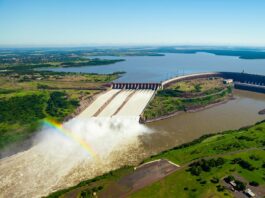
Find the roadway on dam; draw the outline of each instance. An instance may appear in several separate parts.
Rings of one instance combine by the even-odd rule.
[[[119,89],[112,89],[97,97],[78,117],[82,118],[95,117],[103,117],[122,116],[131,117],[140,116],[146,106],[156,91],[151,90]]]

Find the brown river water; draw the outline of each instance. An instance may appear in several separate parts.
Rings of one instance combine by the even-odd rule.
[[[154,131],[154,133],[146,135],[142,138],[145,149],[152,153],[156,153],[193,140],[205,134],[215,133],[235,129],[254,124],[257,122],[265,119],[265,115],[259,115],[258,112],[263,109],[265,109],[265,94],[261,94],[257,93],[238,90],[234,90],[234,95],[235,99],[227,102],[227,103],[218,105],[201,111],[189,113],[183,113],[167,119],[146,124]]]
[[[106,119],[84,120],[72,120],[65,124],[66,129],[73,131],[85,140],[87,140],[98,156],[92,157],[82,148],[75,142],[64,138],[53,129],[47,129],[39,133],[42,141],[28,150],[0,160],[0,169],[1,173],[0,188],[0,197],[41,197],[49,194],[54,191],[68,187],[76,184],[83,180],[91,178],[121,167],[125,165],[136,165],[144,159],[153,154],[193,140],[205,134],[214,133],[227,130],[235,129],[254,124],[257,122],[265,119],[265,115],[259,115],[258,112],[265,108],[265,94],[261,94],[235,90],[234,95],[235,99],[208,109],[191,113],[182,113],[168,119],[142,125],[135,120],[114,120],[110,118]]]

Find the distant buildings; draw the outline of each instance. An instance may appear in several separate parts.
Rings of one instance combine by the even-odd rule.
[[[243,188],[239,188],[240,183],[244,184],[239,180],[235,180],[233,176],[229,176],[224,179],[224,180],[232,186],[230,190],[234,191],[232,192],[238,191],[245,194],[247,196],[252,198],[257,196],[255,194],[250,188],[248,188],[245,189],[245,187]]]
[[[249,197],[255,197],[255,195],[252,191],[252,190],[248,188],[249,189],[247,189],[243,192]]]
[[[224,79],[223,82],[225,84],[232,84],[233,83],[233,79]]]

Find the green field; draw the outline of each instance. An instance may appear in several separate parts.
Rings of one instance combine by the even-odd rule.
[[[157,159],[167,159],[181,166],[181,169],[161,180],[150,185],[131,195],[131,197],[162,197],[207,197],[232,197],[231,192],[222,188],[222,178],[229,175],[237,175],[243,177],[247,182],[256,181],[261,187],[265,187],[265,153],[264,149],[265,145],[265,121],[254,126],[234,131],[229,131],[217,134],[206,135],[194,141],[171,149],[149,158],[143,162],[151,161]],[[133,167],[125,167],[91,180],[84,181],[74,187],[53,193],[50,197],[67,197],[67,192],[75,192],[76,197],[92,197],[93,192],[99,193],[104,191],[111,184],[129,173],[133,172]],[[191,170],[191,163],[201,162],[205,160],[208,167],[195,166],[195,172]],[[232,162],[239,159],[248,163],[253,169],[249,170],[237,163]],[[218,160],[222,162],[218,164],[212,163]]]
[[[88,54],[84,51],[80,50],[75,51],[61,50],[37,50],[33,49],[21,50],[14,50],[11,49],[7,50],[0,50],[0,70],[6,70],[14,72],[20,72],[31,71],[37,68],[60,67],[73,67],[90,66],[107,65],[116,63],[125,60],[123,59],[109,59],[91,58],[93,57],[88,58]]]
[[[58,121],[63,121],[65,117],[66,117],[73,113],[78,106],[80,101],[84,100],[105,89],[104,84],[118,78],[121,73],[111,74],[109,75],[64,73],[44,72],[14,73],[5,74],[0,74],[0,150],[1,150],[13,143],[28,139],[36,132],[41,125],[40,123],[42,119],[49,117]]]
[[[150,158],[146,161],[163,158],[166,159],[185,167],[162,180],[151,185],[139,191],[130,197],[176,197],[177,194],[180,197],[232,197],[231,192],[226,190],[222,191],[218,191],[218,185],[220,185],[220,181],[226,176],[234,174],[239,175],[248,181],[254,181],[265,187],[265,169],[263,165],[265,162],[265,153],[264,149],[265,145],[265,122],[262,123],[248,129],[244,129],[237,131],[231,131],[221,134],[214,135],[210,137],[204,137],[192,143],[180,146]],[[224,159],[225,163],[221,166],[211,168],[210,171],[201,171],[199,175],[193,175],[188,171],[190,162],[204,158],[207,160],[212,159],[216,159],[219,157]],[[232,159],[240,158],[251,164],[255,169],[250,171],[237,164],[232,164]],[[210,182],[214,177],[218,179],[218,183]]]
[[[201,198],[210,197],[233,197],[230,191],[221,189],[218,190],[218,186],[220,185],[220,181],[225,177],[229,175],[237,174],[243,177],[248,181],[257,181],[260,185],[264,185],[264,173],[265,169],[262,166],[264,162],[265,158],[265,151],[261,149],[259,150],[255,150],[243,152],[236,154],[223,155],[222,158],[225,162],[224,165],[212,168],[207,172],[203,171],[197,176],[192,174],[185,169],[176,172],[162,180],[151,185],[131,195],[130,197],[138,198],[147,197],[185,197],[203,197]],[[236,164],[234,165],[230,164],[233,159],[240,158],[250,162],[254,166],[259,170],[249,171],[243,168]],[[260,159],[258,161],[250,160],[250,156],[254,155]],[[219,183],[214,183],[214,179]]]

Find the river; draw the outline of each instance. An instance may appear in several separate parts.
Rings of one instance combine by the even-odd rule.
[[[155,132],[142,137],[142,140],[146,149],[152,154],[156,153],[193,140],[205,134],[215,133],[239,128],[255,124],[257,122],[265,119],[265,115],[259,115],[258,112],[265,108],[265,94],[256,93],[238,90],[234,90],[234,95],[235,99],[231,100],[224,104],[218,105],[201,111],[190,113],[182,113],[167,119],[146,124],[150,128]]]

